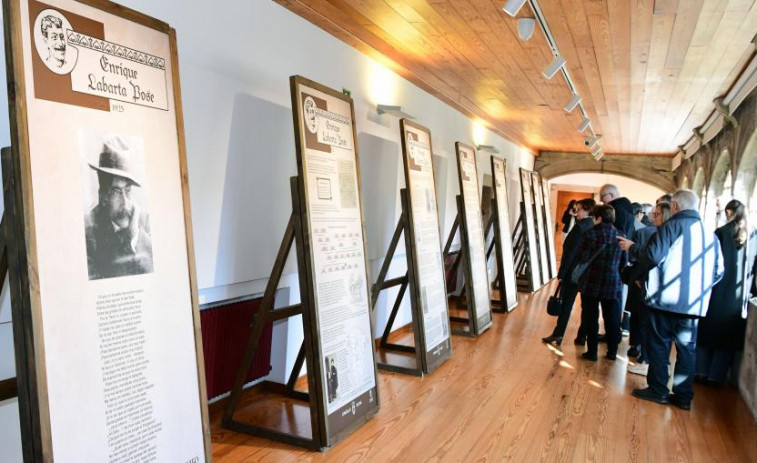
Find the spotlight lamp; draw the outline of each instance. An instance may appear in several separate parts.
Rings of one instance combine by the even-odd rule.
[[[535,25],[535,18],[519,18],[517,21],[518,36],[521,41],[528,41],[533,36]]]
[[[601,150],[599,150],[596,155],[593,156],[596,161],[598,161],[604,156],[604,152]]]
[[[411,115],[404,111],[401,106],[393,105],[388,105],[378,104],[376,108],[379,115],[385,114],[389,114],[400,118],[415,119],[415,117]]]
[[[547,79],[551,79],[566,63],[566,61],[561,55],[557,55],[552,62],[549,67],[545,70],[543,74]]]
[[[597,145],[597,146],[593,148],[591,154],[596,158],[599,153],[602,153],[602,150],[601,146]]]
[[[476,148],[477,151],[482,151],[487,152],[493,154],[497,154],[500,152],[499,151],[495,146],[491,145],[477,145]]]
[[[591,122],[589,118],[584,117],[582,120],[582,121],[578,128],[578,131],[581,132],[585,131],[589,126]]]
[[[502,9],[510,16],[515,17],[519,11],[523,6],[527,0],[508,0],[505,4]]]
[[[582,101],[581,97],[577,94],[573,92],[572,97],[565,107],[564,106],[565,111],[569,113],[572,112],[575,107]]]

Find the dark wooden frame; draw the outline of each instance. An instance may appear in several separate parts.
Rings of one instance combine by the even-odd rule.
[[[533,200],[533,211],[535,219],[535,224],[536,236],[538,244],[540,261],[540,270],[542,287],[550,281],[549,254],[546,234],[545,229],[545,223],[543,205],[543,197],[541,185],[541,179],[538,173],[534,172],[530,172],[531,182],[531,192]]]
[[[417,286],[413,261],[415,252],[410,250],[414,248],[414,244],[410,239],[409,207],[407,189],[403,188],[400,192],[400,196],[402,212],[397,224],[378,277],[371,290],[371,306],[374,310],[381,291],[397,286],[401,286],[396,297],[388,320],[379,342],[378,349],[413,355],[414,366],[405,366],[388,360],[386,352],[377,352],[377,367],[383,370],[420,376],[424,374],[425,356],[426,349],[424,342],[425,338],[421,336],[418,320],[421,315],[422,308],[417,305],[415,297],[410,296],[413,336],[414,342],[413,346],[391,343],[388,340],[392,330],[405,293],[409,285],[411,294],[415,294]],[[386,276],[391,265],[401,235],[404,236],[406,255],[407,270],[404,276],[387,280]],[[402,357],[410,357],[406,355]]]
[[[533,198],[529,198],[533,195],[531,186],[532,180],[531,171],[521,168],[519,170],[521,190],[521,211],[520,230],[524,253],[528,258],[521,261],[529,267],[523,274],[527,275],[529,279],[527,283],[528,291],[533,292],[537,290],[542,286],[540,266],[538,240],[536,236],[536,227],[534,214],[534,207]],[[524,177],[528,183],[524,185]],[[516,225],[516,232],[518,228]]]
[[[452,229],[445,248],[445,258],[449,251],[457,228],[460,232],[461,246],[459,255],[463,265],[463,276],[465,283],[466,306],[468,313],[468,317],[451,317],[453,321],[465,323],[467,327],[461,330],[453,330],[453,333],[465,335],[479,336],[493,325],[491,306],[489,312],[489,321],[479,327],[476,317],[476,304],[473,289],[473,280],[472,261],[470,257],[470,248],[471,244],[468,224],[466,220],[466,209],[465,204],[461,153],[461,149],[466,149],[473,153],[475,173],[477,177],[477,167],[475,157],[475,149],[459,141],[455,142],[456,162],[458,174],[458,185],[460,193],[456,198],[458,214],[454,223],[458,225]],[[484,253],[486,256],[486,242],[482,243]],[[489,287],[488,274],[487,269],[487,287]],[[490,294],[487,302],[492,303]],[[480,216],[480,206],[476,212]],[[481,226],[483,234],[484,230],[482,222]],[[478,195],[478,188],[475,189]]]
[[[493,238],[492,243],[487,250],[487,260],[492,252],[496,247],[495,253],[497,265],[497,273],[495,280],[499,293],[500,297],[498,301],[500,307],[491,309],[495,312],[500,313],[510,312],[518,305],[517,280],[515,287],[508,289],[505,278],[505,272],[510,271],[515,273],[514,256],[514,252],[511,246],[510,251],[513,255],[512,266],[506,267],[504,263],[504,253],[503,240],[506,232],[508,242],[512,243],[512,236],[509,223],[501,224],[499,218],[499,208],[502,207],[509,212],[509,204],[500,204],[497,198],[498,194],[495,163],[498,161],[502,163],[503,175],[506,171],[506,161],[495,157],[491,155],[490,162],[492,177],[492,185],[493,197],[491,200],[491,214],[486,229],[486,236],[491,228],[493,231]],[[504,197],[508,199],[506,182],[503,186],[504,190]],[[508,299],[511,295],[513,300],[508,304]],[[513,292],[512,296],[509,292]]]
[[[419,272],[419,262],[415,245],[415,238],[414,221],[412,209],[412,188],[409,169],[409,155],[407,143],[407,127],[427,133],[429,140],[429,150],[433,161],[433,151],[430,131],[425,127],[403,117],[400,121],[401,143],[406,190],[407,219],[408,223],[406,239],[411,243],[411,247],[405,250],[411,255],[409,259],[408,274],[411,281],[418,283],[416,276]],[[429,358],[427,348],[422,350],[423,371],[429,375],[452,355],[451,335],[445,342],[433,347],[434,356]],[[421,293],[419,284],[410,288],[414,306],[419,309],[418,326],[420,343],[415,346],[427,346],[425,338],[425,322],[422,311]],[[437,203],[437,219],[438,217],[438,198],[436,190],[435,174],[432,167],[431,173],[435,199]],[[449,320],[449,308],[447,304],[446,313]],[[443,294],[447,294],[446,281]],[[441,237],[441,230],[438,235]]]
[[[12,210],[14,225],[7,228],[7,234],[15,239],[14,249],[9,251],[10,271],[17,274],[11,279],[20,283],[16,291],[11,290],[14,324],[24,333],[17,338],[16,359],[24,457],[25,461],[52,461],[53,455],[45,369],[45,356],[36,346],[44,346],[41,330],[41,306],[39,289],[36,281],[37,255],[33,207],[26,96],[20,4],[22,0],[3,0],[3,11],[6,51],[6,68],[11,136],[11,146],[13,179],[10,183],[15,193],[11,210],[6,199],[6,212]],[[209,462],[212,458],[198,298],[188,183],[186,155],[176,35],[176,31],[164,22],[106,0],[75,0],[80,3],[166,34],[169,42],[177,136],[189,275],[194,331],[199,401],[203,433],[204,457]]]
[[[310,337],[311,343],[306,342],[306,350],[311,347],[317,361],[313,369],[313,379],[317,386],[308,392],[316,395],[317,417],[322,434],[322,447],[332,446],[353,432],[374,416],[378,411],[379,406],[378,383],[378,376],[375,363],[375,347],[373,341],[371,344],[375,384],[372,390],[375,398],[374,406],[365,408],[346,428],[335,434],[331,433],[324,392],[322,386],[324,373],[321,360],[323,357],[320,344],[319,315],[316,306],[313,267],[313,255],[311,247],[311,232],[309,228],[309,214],[307,196],[308,173],[304,167],[305,144],[304,139],[304,126],[300,109],[299,90],[301,84],[348,103],[350,107],[354,153],[354,160],[356,168],[360,221],[363,227],[362,193],[353,99],[342,93],[300,76],[290,76],[290,84],[299,184],[299,200],[301,215],[302,251],[303,256],[301,260],[304,270],[300,272],[301,302],[303,306],[303,321]],[[365,233],[363,229],[363,252],[365,269],[366,293],[370,299],[370,291],[368,287],[368,281],[365,245]],[[372,318],[369,312],[370,333],[374,333]]]
[[[305,290],[303,283],[308,278],[305,274],[304,251],[305,247],[303,234],[300,183],[297,177],[290,177],[290,186],[292,205],[292,211],[264,293],[259,311],[254,314],[251,323],[251,330],[244,353],[237,370],[231,392],[225,408],[221,423],[224,428],[315,450],[323,450],[325,440],[319,414],[324,412],[316,404],[318,395],[310,392],[318,390],[313,373],[315,370],[312,331],[307,325],[311,315],[304,309],[306,299],[302,298],[301,303],[281,308],[275,308],[275,294],[293,244],[295,245],[300,289],[302,295]],[[271,381],[264,381],[262,386],[285,397],[309,403],[311,420],[311,438],[302,437],[261,424],[244,423],[234,419],[248,372],[256,353],[261,335],[266,325],[272,322],[285,319],[297,315],[302,315],[304,339],[285,386]],[[297,391],[295,385],[304,364],[307,364],[308,380],[308,393]]]

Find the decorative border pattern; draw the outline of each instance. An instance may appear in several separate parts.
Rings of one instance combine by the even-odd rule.
[[[165,70],[165,59],[117,44],[100,39],[94,38],[75,31],[68,31],[67,38],[68,43],[108,54],[162,70]]]

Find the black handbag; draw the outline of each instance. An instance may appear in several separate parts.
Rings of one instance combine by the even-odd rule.
[[[584,273],[585,273],[589,266],[598,256],[603,250],[605,246],[605,243],[603,243],[596,252],[592,255],[588,261],[577,264],[571,273],[571,280],[574,284],[578,285]]]
[[[547,311],[548,315],[553,316],[559,316],[562,311],[562,297],[560,293],[561,287],[561,282],[557,287],[554,295],[550,296],[547,306]]]

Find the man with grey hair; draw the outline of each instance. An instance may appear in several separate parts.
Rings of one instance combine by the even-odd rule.
[[[679,190],[673,195],[670,205],[672,217],[662,225],[645,246],[635,244],[630,240],[619,238],[621,248],[629,251],[630,256],[637,258],[638,263],[631,279],[640,285],[646,278],[646,303],[649,307],[647,345],[649,361],[647,388],[634,390],[633,395],[641,399],[663,404],[670,403],[684,410],[689,410],[694,392],[693,388],[698,320],[706,315],[713,286],[722,278],[724,271],[722,251],[714,233],[706,231],[697,209],[699,199],[692,190]],[[676,343],[676,359],[672,395],[667,386],[669,375],[668,366],[672,342]]]

